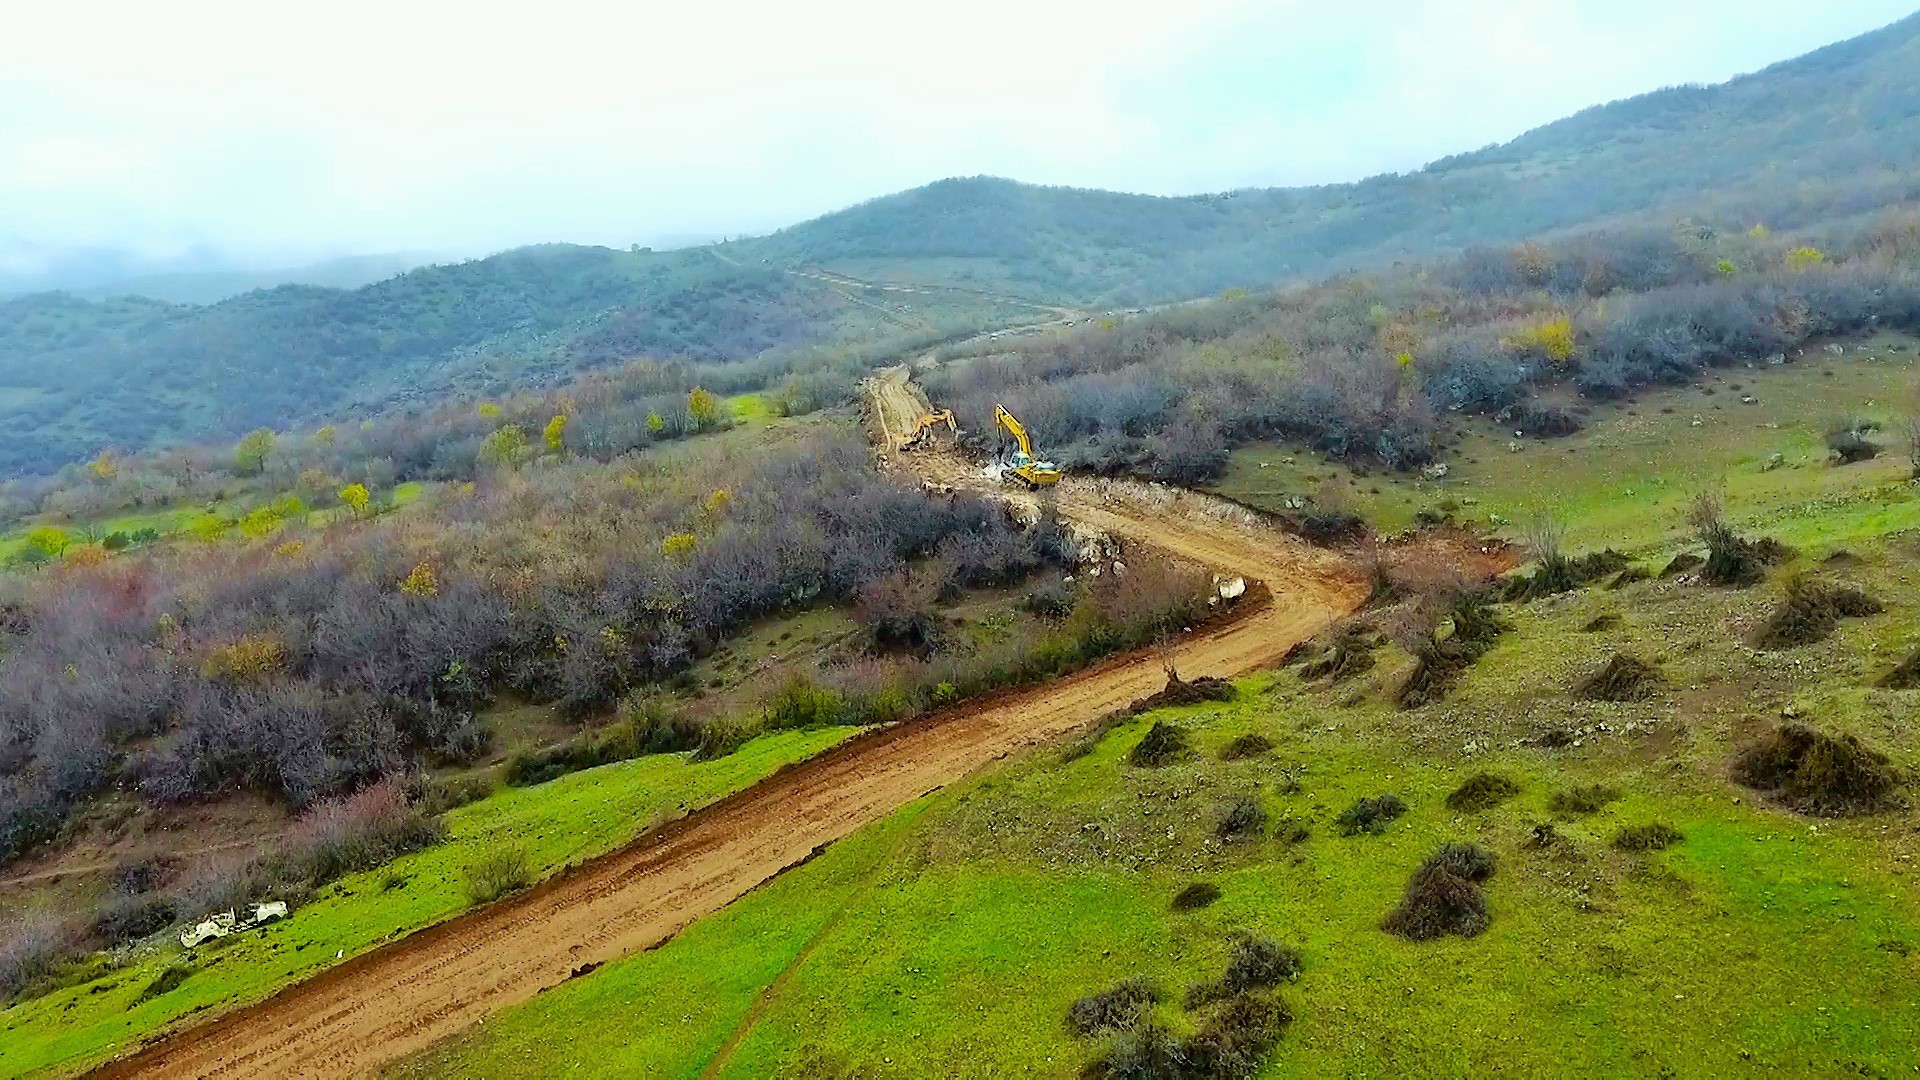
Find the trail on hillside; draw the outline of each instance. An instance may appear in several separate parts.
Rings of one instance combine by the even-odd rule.
[[[1035,510],[1042,500],[1080,531],[1154,547],[1257,584],[1239,607],[1160,650],[1143,650],[1032,689],[1003,693],[913,722],[874,730],[512,899],[425,930],[346,962],[259,1003],[173,1035],[100,1071],[102,1075],[167,1077],[348,1075],[368,1072],[568,979],[573,972],[652,947],[843,836],[1010,753],[1057,739],[1162,688],[1169,661],[1184,675],[1243,675],[1275,664],[1290,647],[1358,606],[1367,591],[1348,563],[1268,527],[1248,510],[1218,500],[1152,485],[1068,480],[1038,496],[1008,493],[953,451],[901,455],[891,451],[892,439],[926,404],[901,369],[893,369],[868,383],[869,406],[883,461],[934,482],[994,491]]]

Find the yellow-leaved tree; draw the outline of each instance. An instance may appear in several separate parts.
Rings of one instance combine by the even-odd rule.
[[[719,423],[719,403],[715,396],[703,388],[697,387],[689,392],[687,407],[689,419],[697,430],[706,431]]]
[[[564,435],[568,420],[567,416],[563,414],[558,414],[553,416],[545,426],[543,433],[543,439],[549,451],[558,453],[565,449]]]
[[[694,534],[689,532],[678,532],[666,536],[662,542],[662,554],[668,558],[678,561],[683,561],[691,557],[696,550],[698,541]]]
[[[339,498],[357,515],[365,515],[370,502],[370,493],[364,484],[356,482],[343,487],[338,493]]]
[[[272,430],[264,427],[250,432],[240,441],[235,450],[236,465],[243,474],[256,475],[263,471],[266,460],[277,444],[277,436]]]

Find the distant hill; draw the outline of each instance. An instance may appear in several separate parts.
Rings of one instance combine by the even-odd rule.
[[[262,270],[183,271],[143,274],[91,287],[71,290],[76,296],[98,300],[131,295],[176,303],[209,304],[248,292],[288,284],[353,289],[438,261],[431,253],[403,252],[342,257],[300,266]]]
[[[658,252],[546,245],[455,265],[424,267],[351,290],[287,284],[196,307],[161,302],[237,282],[133,286],[167,294],[162,300],[41,294],[0,301],[0,421],[15,437],[0,443],[0,475],[61,465],[110,444],[130,449],[409,403],[452,388],[483,392],[554,381],[571,371],[644,355],[737,360],[771,349],[935,333],[939,327],[1032,314],[1010,299],[1098,306],[1199,296],[1236,284],[1269,284],[1626,218],[1701,215],[1728,225],[1835,223],[1920,194],[1920,15],[1715,87],[1677,87],[1586,110],[1505,144],[1441,160],[1419,171],[1346,184],[1171,198],[1028,185],[993,178],[951,179],[858,205],[757,239]],[[935,284],[939,289],[915,294],[829,280],[811,267],[870,281]]]
[[[1675,87],[1587,110],[1498,146],[1443,159],[1417,172],[1312,188],[1248,190],[1178,199],[1032,186],[995,179],[950,180],[876,200],[784,230],[760,243],[775,260],[809,261],[846,272],[967,280],[1080,302],[1168,299],[1209,293],[1224,286],[1327,273],[1659,210],[1766,214],[1770,225],[1791,226],[1920,196],[1920,20],[1919,16],[1714,87]]]

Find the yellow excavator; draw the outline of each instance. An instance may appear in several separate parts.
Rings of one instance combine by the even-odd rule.
[[[935,428],[943,424],[957,436],[958,428],[954,413],[950,410],[938,410],[921,415],[908,430],[896,437],[897,450],[908,451],[916,449],[923,445],[930,439]]]
[[[996,404],[995,415],[998,426],[1005,429],[1014,439],[1018,448],[1002,464],[1001,477],[1017,479],[1031,489],[1057,484],[1062,473],[1056,464],[1034,458],[1031,442],[1024,426],[1003,406]]]

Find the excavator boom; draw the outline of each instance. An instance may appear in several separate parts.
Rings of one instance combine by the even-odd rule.
[[[1056,484],[1062,475],[1057,465],[1049,461],[1040,460],[1034,457],[1031,442],[1025,427],[1003,406],[995,404],[995,421],[1015,439],[1018,449],[1003,468],[1001,475],[1016,479],[1031,489]]]
[[[939,410],[921,415],[908,430],[896,437],[897,445],[900,450],[910,450],[922,445],[931,434],[934,428],[943,424],[953,433],[958,434],[957,422],[952,410]]]

